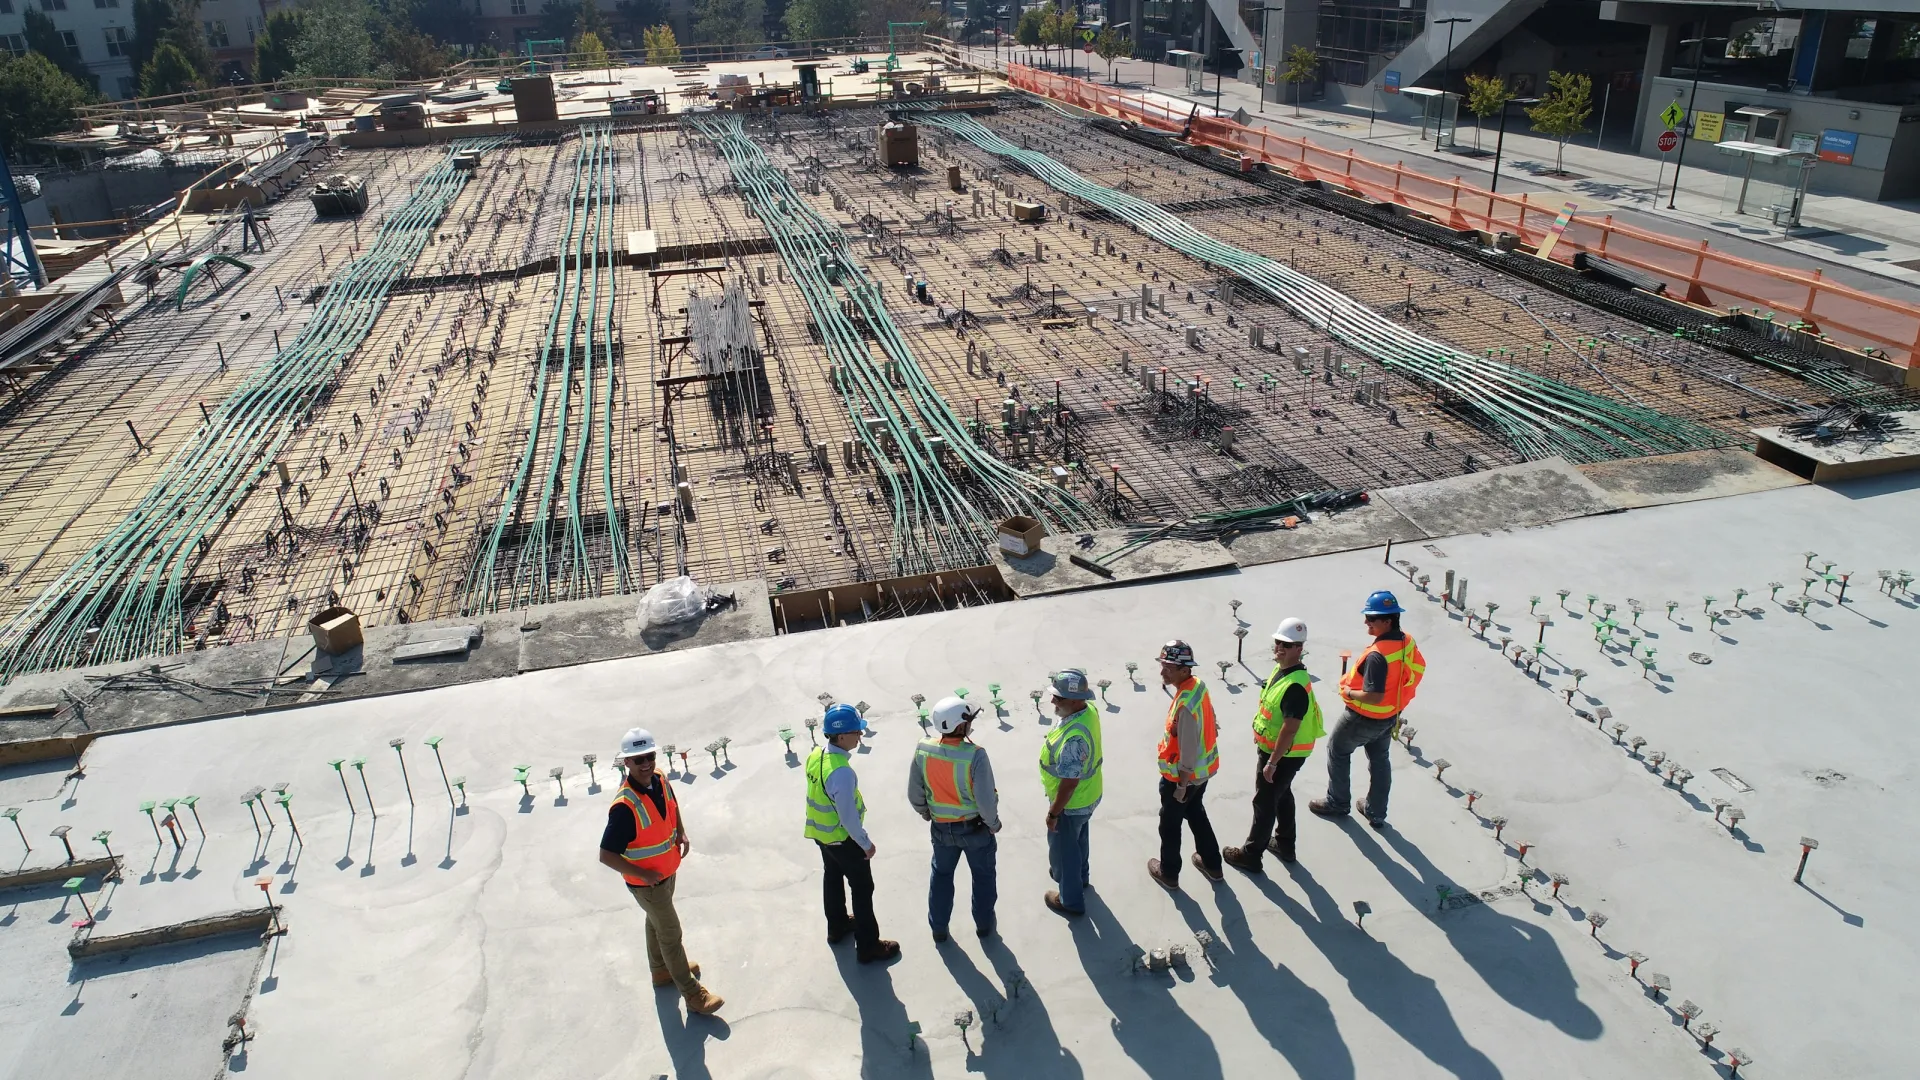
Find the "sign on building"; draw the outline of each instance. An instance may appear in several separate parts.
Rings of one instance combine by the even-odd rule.
[[[1858,147],[1858,133],[1833,129],[1825,129],[1821,133],[1818,145],[1817,156],[1820,161],[1851,166]]]
[[[1704,141],[1717,143],[1723,139],[1725,123],[1725,114],[1716,112],[1702,112],[1695,115],[1693,138]]]

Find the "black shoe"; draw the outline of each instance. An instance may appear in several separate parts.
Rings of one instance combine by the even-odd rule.
[[[1224,876],[1221,868],[1209,868],[1198,851],[1191,854],[1191,861],[1204,877],[1213,882],[1221,882]]]
[[[1369,824],[1375,831],[1384,831],[1390,826],[1384,817],[1379,819],[1369,819]]]
[[[857,958],[860,963],[865,964],[889,961],[899,956],[901,952],[900,946],[897,942],[889,940],[880,940],[872,951],[864,951],[858,954]]]
[[[945,930],[934,930],[932,933],[933,940],[937,943],[946,943],[949,939],[949,933]]]
[[[976,928],[976,936],[982,939],[990,938],[996,933],[996,928],[992,925]]]
[[[1312,813],[1324,817],[1335,818],[1348,816],[1350,810],[1343,806],[1336,806],[1324,799],[1317,799],[1309,802],[1309,808]]]
[[[836,932],[829,932],[826,939],[829,945],[836,945],[850,937],[853,932],[851,928]]]
[[[1290,847],[1282,847],[1277,837],[1276,837],[1269,841],[1267,849],[1284,863],[1291,864],[1297,862],[1294,849]]]

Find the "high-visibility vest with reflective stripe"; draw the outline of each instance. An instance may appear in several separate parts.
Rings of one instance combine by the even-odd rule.
[[[1187,683],[1177,689],[1167,715],[1166,726],[1158,751],[1159,767],[1162,777],[1179,783],[1181,752],[1178,730],[1178,717],[1184,706],[1201,719],[1202,743],[1192,778],[1194,782],[1206,782],[1218,769],[1216,719],[1206,686],[1201,680],[1190,676]]]
[[[1055,774],[1055,763],[1061,747],[1076,735],[1087,739],[1090,749],[1088,776],[1080,779],[1063,810],[1078,810],[1100,801],[1103,786],[1102,773],[1103,758],[1100,720],[1097,712],[1090,704],[1080,712],[1063,720],[1045,735],[1039,762],[1044,791],[1050,803],[1056,795],[1062,778]]]
[[[629,782],[623,782],[614,804],[626,806],[634,816],[636,825],[635,836],[622,854],[631,864],[656,874],[662,882],[676,872],[681,860],[678,842],[679,816],[677,801],[670,783],[661,777],[665,814],[659,813],[651,799],[634,789]],[[649,884],[631,873],[624,876],[628,885],[639,886]]]
[[[1325,734],[1322,713],[1313,690],[1311,677],[1303,666],[1282,676],[1280,668],[1277,664],[1262,691],[1260,706],[1252,724],[1256,745],[1263,753],[1272,753],[1285,722],[1281,709],[1281,703],[1288,689],[1296,685],[1301,686],[1307,694],[1308,706],[1291,745],[1282,752],[1283,757],[1304,757],[1310,754],[1317,740]]]
[[[825,747],[816,747],[808,757],[805,768],[807,784],[805,837],[828,844],[850,839],[850,835],[841,823],[839,813],[826,789],[826,780],[834,771],[851,766],[845,755],[832,753]],[[864,798],[855,784],[856,806],[863,822],[865,813]]]
[[[1407,636],[1402,640],[1375,639],[1357,658],[1341,683],[1346,706],[1359,716],[1379,720],[1392,719],[1403,711],[1412,701],[1425,670],[1424,658],[1411,637]],[[1364,692],[1364,681],[1361,670],[1368,653],[1379,653],[1387,661],[1388,669],[1383,700],[1377,705],[1363,704],[1352,699],[1351,694]]]
[[[979,817],[979,809],[974,799],[971,766],[977,747],[961,740],[926,739],[919,744],[916,751],[916,768],[924,783],[928,806],[934,822],[957,822]]]

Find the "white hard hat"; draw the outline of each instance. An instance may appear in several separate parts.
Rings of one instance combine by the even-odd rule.
[[[1306,643],[1308,635],[1308,628],[1304,621],[1298,618],[1286,618],[1279,624],[1273,635],[1274,640],[1287,643]]]
[[[622,739],[620,751],[616,756],[617,760],[654,753],[656,749],[656,741],[653,735],[645,729],[636,727],[628,731]]]
[[[963,724],[972,720],[979,714],[979,709],[956,696],[950,696],[940,700],[934,707],[931,714],[934,725],[942,735],[950,734]]]

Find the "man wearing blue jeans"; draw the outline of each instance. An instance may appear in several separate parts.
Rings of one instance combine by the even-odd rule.
[[[930,926],[935,942],[946,942],[953,904],[955,871],[964,855],[972,880],[972,915],[977,936],[984,939],[993,934],[995,927],[997,833],[1002,825],[997,813],[997,794],[987,752],[966,739],[979,709],[956,696],[938,701],[931,713],[938,735],[919,744],[910,769],[907,788],[910,805],[931,825],[932,863],[928,905]]]
[[[1102,755],[1099,713],[1091,704],[1096,695],[1082,669],[1068,669],[1052,674],[1052,706],[1060,722],[1045,735],[1040,758],[1041,780],[1050,805],[1047,816],[1050,874],[1060,888],[1045,894],[1045,904],[1055,912],[1075,918],[1085,913],[1084,889],[1090,885],[1089,828],[1092,813],[1100,800]]]
[[[1400,715],[1413,698],[1426,669],[1423,656],[1412,639],[1400,629],[1403,610],[1392,593],[1381,589],[1369,595],[1363,614],[1373,640],[1338,685],[1346,709],[1333,731],[1328,751],[1329,782],[1326,799],[1310,802],[1310,811],[1324,817],[1344,817],[1354,809],[1350,785],[1350,759],[1356,748],[1365,748],[1369,766],[1370,785],[1367,801],[1361,808],[1372,828],[1385,829],[1391,780],[1389,745]]]

